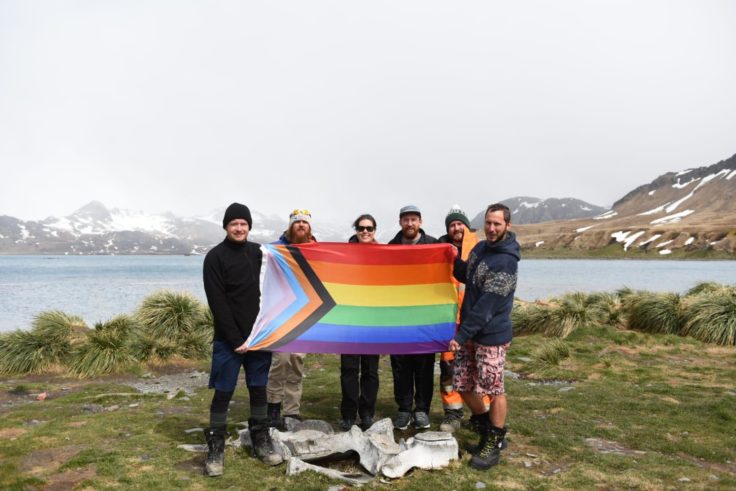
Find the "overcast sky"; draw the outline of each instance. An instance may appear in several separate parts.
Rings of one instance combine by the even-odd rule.
[[[30,220],[69,214],[93,198],[113,207],[195,216],[238,200],[263,213],[286,216],[294,207],[305,207],[324,220],[348,223],[361,212],[374,212],[382,228],[397,228],[397,209],[410,202],[423,208],[425,223],[436,229],[453,203],[460,203],[471,216],[491,202],[514,196],[575,197],[606,207],[632,189],[668,171],[713,164],[736,153],[736,2],[730,0],[449,2],[417,1],[139,1],[50,1],[0,0],[0,213]]]

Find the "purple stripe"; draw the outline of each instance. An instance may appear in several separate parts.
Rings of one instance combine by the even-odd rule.
[[[340,342],[340,343],[320,341],[311,341],[295,340],[273,351],[285,352],[304,353],[360,354],[415,354],[439,352],[443,352],[447,350],[450,339],[449,338],[445,341],[438,341],[414,343],[350,343]]]

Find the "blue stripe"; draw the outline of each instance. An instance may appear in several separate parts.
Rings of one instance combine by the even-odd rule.
[[[361,326],[328,324],[318,323],[314,325],[307,331],[296,339],[302,341],[318,341],[338,343],[397,343],[430,342],[441,340],[449,340],[454,336],[456,326],[455,322],[428,325],[408,326]]]

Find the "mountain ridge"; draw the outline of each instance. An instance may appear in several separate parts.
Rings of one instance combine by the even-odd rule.
[[[503,200],[512,210],[512,221],[523,250],[530,255],[554,255],[562,251],[580,256],[593,255],[606,251],[616,254],[641,254],[659,258],[676,252],[688,257],[707,257],[712,251],[736,258],[736,167],[736,155],[712,165],[665,173],[627,193],[608,210],[574,198],[538,198],[519,196]],[[108,207],[98,201],[91,201],[67,216],[26,221],[0,214],[0,254],[203,254],[224,238],[221,220],[225,207],[214,209],[203,216],[179,217],[170,212],[154,214]],[[275,240],[287,226],[287,220],[252,210],[255,226],[250,235],[254,241],[266,243]],[[343,242],[351,232],[346,228],[315,220],[314,228],[319,231],[319,240]],[[483,209],[470,222],[482,232]]]
[[[684,257],[710,257],[714,255],[736,257],[736,184],[736,155],[712,165],[662,174],[647,184],[639,186],[616,201],[610,210],[590,218],[517,226],[516,230],[522,241],[522,249],[537,254],[552,253],[566,250],[588,255],[608,248],[611,252],[632,255],[658,257],[674,254]]]

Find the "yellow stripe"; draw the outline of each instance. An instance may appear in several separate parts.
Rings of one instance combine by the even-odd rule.
[[[450,304],[457,303],[457,292],[451,283],[424,284],[418,285],[379,286],[351,285],[332,283],[323,283],[326,288],[338,305],[365,306],[385,306],[408,307],[422,305]]]

